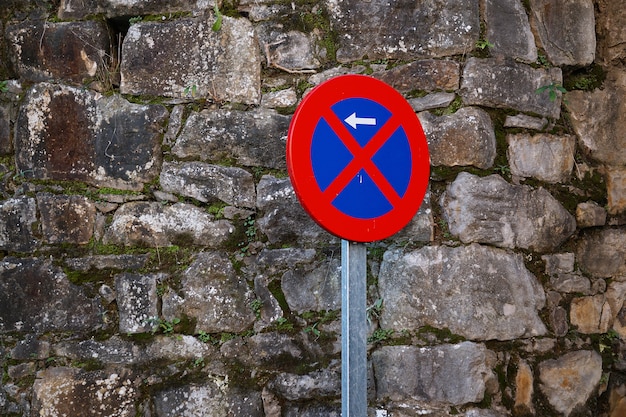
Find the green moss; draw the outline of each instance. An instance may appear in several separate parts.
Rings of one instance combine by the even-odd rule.
[[[602,86],[604,81],[606,78],[606,72],[602,66],[594,63],[593,65],[580,69],[575,69],[570,72],[564,74],[564,81],[563,85],[567,91],[575,90],[592,91]]]

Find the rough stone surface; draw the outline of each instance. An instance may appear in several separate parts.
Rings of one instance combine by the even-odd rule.
[[[385,304],[380,319],[381,327],[398,330],[419,328],[426,325],[448,330],[472,340],[507,340],[544,334],[546,330],[537,313],[545,305],[545,295],[538,281],[525,267],[521,256],[513,255],[499,249],[474,244],[466,247],[452,248],[444,246],[433,246],[406,253],[398,250],[385,252],[379,275],[379,293]]]
[[[115,276],[115,284],[117,296],[117,303],[119,314],[119,327],[120,333],[138,333],[147,332],[158,329],[158,324],[154,321],[158,319],[157,300],[157,277],[154,275],[143,275],[126,273]]]
[[[300,375],[288,373],[283,373],[270,382],[269,388],[281,397],[291,401],[311,399],[333,398],[339,396],[341,392],[341,374],[335,369],[326,368],[304,375]]]
[[[106,14],[107,17],[115,17],[140,16],[158,14],[171,15],[173,13],[182,12],[190,10],[199,11],[213,8],[214,2],[201,0],[173,0],[166,2],[151,0],[103,0],[88,2],[73,0],[61,0],[58,12],[59,19],[80,19],[91,15]]]
[[[609,214],[617,214],[626,212],[626,167],[614,168],[607,170],[606,179],[607,190],[608,208]]]
[[[100,270],[108,269],[119,270],[135,270],[143,268],[148,260],[149,256],[148,254],[131,255],[132,254],[121,254],[119,255],[99,255],[89,256],[82,258],[69,258],[65,260],[66,265],[71,268],[78,271],[86,272],[91,269]]]
[[[549,192],[542,188],[532,190],[529,186],[518,186],[509,184],[496,174],[482,178],[466,173],[460,173],[453,183],[449,185],[441,200],[441,205],[451,233],[458,236],[465,243],[473,242],[486,243],[507,248],[524,248],[539,251],[549,251],[555,249],[569,237],[576,229],[575,220]],[[498,202],[494,204],[490,196],[498,195]]]
[[[244,341],[238,337],[223,344],[219,351],[227,358],[236,359],[245,365],[250,366],[254,365],[258,366],[275,367],[279,365],[279,361],[285,361],[295,365],[305,360],[309,355],[307,351],[301,346],[301,341],[284,334],[273,332],[256,334]]]
[[[119,417],[132,417],[136,415],[135,404],[141,393],[135,388],[135,381],[129,371],[121,370],[82,372],[78,368],[61,367],[54,367],[39,372],[33,386],[34,395],[33,404],[33,411],[40,416],[87,415],[98,417],[112,416]]]
[[[473,49],[480,33],[479,4],[478,0],[455,0],[444,3],[438,2],[410,2],[403,0],[394,0],[388,3],[328,0],[327,4],[330,14],[331,22],[338,34],[339,49],[337,51],[337,59],[341,62],[361,59],[365,54],[371,59],[387,58],[406,59],[424,57],[439,57],[460,54]]]
[[[598,54],[602,61],[606,63],[617,62],[621,59],[626,58],[626,52],[623,47],[626,42],[626,30],[623,29],[626,27],[626,10],[620,4],[610,0],[600,0],[595,3],[598,8],[596,19],[598,34]]]
[[[12,149],[11,127],[11,123],[10,110],[8,106],[0,106],[0,155],[5,155],[11,153]]]
[[[200,385],[189,385],[166,389],[156,394],[155,401],[156,417],[166,417],[170,416],[191,417],[228,416],[239,417],[264,417],[260,393],[229,387],[228,381],[216,376],[216,382]]]
[[[258,229],[267,236],[270,243],[297,241],[305,243],[326,242],[334,239],[312,220],[299,203],[289,179],[278,179],[269,175],[264,175],[257,186],[257,207],[262,215],[257,221]]]
[[[539,370],[540,388],[552,406],[559,412],[568,417],[576,407],[585,403],[595,389],[602,375],[602,357],[594,351],[575,351],[562,356],[557,359],[549,359],[539,364]]]
[[[161,159],[159,134],[169,112],[161,105],[142,105],[129,103],[118,95],[103,97],[84,89],[46,83],[35,84],[27,93],[25,103],[21,106],[16,123],[15,143],[17,168],[27,178],[83,181],[100,186],[137,190],[142,189],[144,183],[153,180],[158,174]]]
[[[556,100],[551,101],[548,92],[537,94],[535,90],[548,85],[560,85],[562,81],[561,68],[541,69],[535,69],[528,65],[507,60],[469,58],[464,68],[460,93],[466,105],[475,105],[500,108],[508,108],[524,112],[534,113],[544,116],[558,119],[560,114],[561,94],[558,90]]]
[[[547,118],[539,118],[521,114],[513,116],[507,116],[505,120],[504,127],[515,127],[536,130],[541,130],[545,128],[548,123]]]
[[[373,77],[385,82],[400,92],[404,93],[414,90],[434,91],[439,90],[458,90],[460,82],[460,67],[458,63],[450,60],[421,60],[408,63],[410,64],[401,65],[389,70],[372,74]]]
[[[3,250],[9,250],[21,252],[25,252],[33,250],[37,245],[37,241],[33,233],[33,226],[37,219],[36,217],[37,211],[35,199],[26,197],[20,197],[4,200],[0,205],[0,248]]]
[[[320,50],[317,46],[317,38],[314,33],[307,34],[299,31],[293,30],[285,31],[283,23],[266,22],[259,25],[255,28],[259,39],[260,46],[265,52],[265,57],[268,65],[289,71],[298,71],[314,69],[320,67],[321,64],[319,59],[320,55],[325,55],[325,51]]]
[[[255,206],[256,200],[255,186],[252,174],[241,168],[213,165],[201,162],[172,163],[164,162],[160,178],[162,190],[194,198],[199,201],[211,203],[219,201],[236,206],[251,208]]]
[[[484,169],[492,167],[496,154],[496,140],[492,122],[488,114],[483,110],[471,107],[464,107],[452,115],[438,117],[428,112],[420,113],[419,118],[428,141],[431,164],[435,166],[466,166],[471,165]]]
[[[410,99],[407,100],[415,112],[420,112],[431,109],[438,108],[444,108],[449,106],[453,102],[456,97],[455,93],[432,93],[423,97]]]
[[[530,0],[534,28],[535,28],[542,46],[549,60],[555,65],[576,65],[585,66],[591,64],[595,58],[596,44],[594,6],[592,0]]]
[[[189,117],[172,151],[178,158],[195,158],[205,161],[217,163],[226,159],[232,159],[240,165],[285,169],[285,147],[290,118],[267,109],[259,109],[248,112],[221,110],[192,113]]]
[[[169,206],[164,206],[160,203],[154,202],[131,202],[123,205],[116,211],[111,224],[104,235],[103,240],[106,244],[137,245],[143,245],[151,247],[163,247],[182,242],[209,247],[215,247],[226,241],[234,231],[233,225],[225,220],[214,220],[212,216],[205,211],[189,204],[179,203]]]
[[[532,177],[550,183],[566,182],[569,178],[574,165],[574,157],[576,146],[576,140],[574,136],[567,135],[561,136],[542,134],[531,136],[527,134],[507,135],[507,155],[512,175],[522,177]]]
[[[41,193],[37,195],[37,204],[40,212],[41,226],[44,241],[48,243],[61,243],[88,244],[93,235],[96,215],[95,204],[85,197],[79,196],[59,196],[46,193]]]
[[[462,404],[470,402],[479,402],[484,398],[486,381],[493,376],[492,369],[492,354],[482,345],[469,342],[465,342],[455,345],[440,345],[431,347],[399,346],[387,346],[372,352],[372,361],[375,373],[378,377],[377,396],[379,400],[386,399],[400,401],[410,398],[414,400],[455,404]]]
[[[485,18],[487,30],[485,37],[494,46],[489,49],[496,54],[502,54],[525,62],[532,63],[537,60],[537,49],[535,45],[535,39],[531,29],[528,17],[524,8],[520,0],[487,0],[484,2],[485,12]]]
[[[20,259],[6,256],[0,264],[0,333],[10,331],[42,333],[50,331],[66,331],[85,332],[93,330],[102,325],[101,308],[98,301],[87,297],[82,288],[71,284],[60,268],[53,266],[51,261],[34,258],[26,258]]]
[[[122,50],[121,78],[120,93],[139,95],[143,94],[182,98],[188,95],[189,88],[195,87],[195,95],[217,101],[226,101],[250,104],[258,104],[260,97],[260,57],[253,27],[246,19],[224,17],[220,31],[212,31],[213,20],[185,19],[163,23],[139,23],[131,26],[125,38]]]
[[[295,90],[292,87],[287,89],[267,93],[262,96],[261,102],[261,106],[269,108],[286,108],[294,106],[297,104],[298,100]]]
[[[626,137],[620,134],[626,127],[626,71],[614,70],[608,73],[604,88],[588,92],[575,90],[567,93],[565,105],[569,112],[574,129],[579,139],[579,145],[593,158],[602,163],[617,166],[626,166],[626,153],[622,151],[626,146]]]
[[[572,300],[570,311],[570,319],[573,326],[577,326],[579,332],[587,334],[607,333],[612,317],[610,305],[606,303],[604,295],[597,295],[588,297],[579,297]]]
[[[60,79],[79,84],[99,79],[103,81],[109,71],[111,52],[110,47],[111,43],[106,25],[103,21],[94,21],[53,23],[46,21],[40,21],[34,25],[30,22],[25,22],[7,27],[7,35],[12,48],[16,66],[20,75],[24,79],[37,82],[47,80]]]
[[[50,343],[44,340],[41,340],[34,335],[27,335],[26,338],[17,343],[15,347],[10,351],[12,359],[20,360],[45,359],[49,356],[50,350]]]
[[[91,339],[78,342],[70,341],[62,342],[54,346],[53,350],[54,354],[76,360],[81,361],[96,360],[108,364],[131,364],[136,362],[139,355],[139,348],[133,344],[130,340],[124,339],[118,336],[114,336],[104,341],[98,341]]]
[[[307,311],[339,310],[341,306],[341,260],[337,257],[321,264],[319,264],[313,269],[308,271],[298,268],[287,272],[282,276],[281,283],[281,288],[284,294],[290,309],[299,313]]]
[[[182,303],[177,309],[182,313],[196,320],[195,332],[203,331],[207,333],[231,332],[236,333],[242,332],[250,328],[255,318],[250,306],[253,296],[245,281],[236,274],[232,265],[225,254],[214,252],[202,252],[197,255],[193,262],[183,274],[182,279]],[[169,306],[164,306],[165,310]]]
[[[599,226],[603,226],[606,224],[607,214],[606,210],[593,201],[578,204],[576,210],[576,219],[578,228],[583,228]]]
[[[422,203],[418,211],[411,221],[401,230],[386,240],[390,242],[430,242],[433,240],[434,230],[434,222],[431,205],[431,194],[430,190],[427,190]]]
[[[534,380],[533,372],[528,363],[523,360],[519,362],[517,373],[515,379],[515,386],[516,390],[515,395],[515,402],[514,409],[516,413],[521,415],[526,414],[534,415],[534,409],[532,401],[533,400],[534,388],[533,384]]]
[[[582,236],[579,242],[576,253],[576,259],[583,271],[597,277],[607,278],[626,275],[626,230],[622,228],[615,228],[611,229],[592,230]]]

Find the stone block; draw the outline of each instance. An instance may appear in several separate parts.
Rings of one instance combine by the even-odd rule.
[[[444,108],[449,106],[453,102],[456,97],[455,93],[432,93],[423,97],[410,99],[407,100],[415,112],[422,112],[426,110],[437,108]]]
[[[118,95],[103,97],[85,89],[47,83],[41,83],[33,86],[27,93],[17,117],[15,140],[17,168],[28,178],[84,181],[97,186],[136,190],[141,190],[144,183],[152,181],[158,174],[161,160],[160,132],[169,112],[162,105],[146,105],[132,104]]]
[[[626,212],[626,167],[622,168],[609,168],[607,171],[606,178],[608,205],[608,210],[609,214],[618,214]]]
[[[181,19],[160,23],[152,22],[138,23],[131,26],[124,40],[122,49],[121,78],[120,92],[124,94],[161,96],[179,98],[185,98],[190,88],[194,88],[196,97],[201,97],[220,102],[224,101],[248,104],[258,104],[260,97],[260,55],[253,27],[247,19],[224,16],[220,31],[212,31],[213,19]]]
[[[529,20],[521,0],[486,0],[484,3],[486,28],[487,28],[485,39],[494,45],[490,49],[493,54],[500,54],[529,63],[534,63],[537,59],[537,49],[535,45],[535,39],[530,26]]]
[[[452,91],[459,89],[460,79],[460,65],[456,62],[448,60],[421,60],[398,66],[386,71],[372,73],[372,77],[379,79],[385,82],[402,93],[406,93],[414,90],[435,91],[441,90]]]
[[[11,128],[11,123],[10,110],[8,106],[0,106],[0,155],[6,155],[11,153],[13,149],[12,143]]]
[[[339,310],[341,307],[341,261],[338,257],[322,263],[315,266],[311,269],[296,268],[285,273],[281,279],[281,288],[291,311],[294,311],[300,314],[307,311],[322,311]]]
[[[256,26],[256,32],[259,39],[259,43],[265,54],[266,61],[269,66],[288,71],[310,71],[320,67],[321,63],[319,57],[326,54],[326,49],[321,50],[317,43],[318,38],[314,32],[307,34],[300,31],[293,30],[285,31],[285,27],[283,23],[265,22]]]
[[[289,108],[296,105],[298,102],[298,98],[295,89],[291,88],[282,90],[276,91],[263,94],[261,101],[261,106],[268,108]]]
[[[54,345],[53,349],[54,355],[60,356],[77,361],[91,361],[95,360],[104,364],[133,364],[138,362],[139,354],[139,347],[129,340],[123,339],[117,334],[105,340],[101,341],[90,339],[79,341],[63,341]]]
[[[144,275],[126,273],[115,276],[115,285],[117,296],[117,304],[119,315],[119,332],[128,334],[141,333],[159,330],[158,325],[157,294],[156,295],[157,283],[157,276],[153,275]]]
[[[606,64],[613,63],[626,58],[626,50],[622,47],[626,42],[626,32],[624,29],[626,26],[626,9],[622,7],[619,3],[609,0],[602,0],[595,3],[598,11],[596,14],[598,51],[599,58]]]
[[[602,358],[596,351],[575,351],[566,354],[556,359],[550,359],[539,363],[539,371],[540,389],[554,409],[566,417],[570,415],[576,407],[584,405],[596,389],[602,375]]]
[[[0,264],[0,333],[15,331],[40,334],[50,331],[63,331],[86,332],[94,330],[102,325],[102,309],[98,300],[89,298],[85,293],[82,288],[71,284],[60,268],[53,266],[51,260],[44,260],[37,258],[21,258],[5,257]]]
[[[229,386],[227,376],[225,381],[218,380],[200,385],[194,384],[169,388],[156,393],[154,400],[156,417],[183,416],[193,416],[204,417],[220,415],[238,417],[261,417],[265,416],[260,392],[241,389]]]
[[[0,203],[0,249],[21,252],[29,252],[37,248],[38,242],[33,233],[33,228],[37,220],[37,210],[34,198],[22,197],[7,199]]]
[[[76,368],[62,367],[52,367],[39,372],[33,386],[33,412],[38,416],[85,415],[96,417],[114,416],[119,417],[134,417],[137,411],[135,405],[141,393],[130,371],[124,369],[107,371],[106,370],[86,372]]]
[[[596,277],[605,278],[616,277],[626,274],[626,229],[622,228],[616,228],[612,229],[592,230],[583,235],[578,241],[576,253],[576,259],[582,271],[590,274]]]
[[[534,378],[532,370],[526,361],[520,360],[515,378],[515,401],[514,408],[517,414],[523,415],[526,414],[534,415],[533,397],[534,391]]]
[[[61,19],[82,19],[92,15],[98,15],[103,14],[107,17],[111,18],[118,17],[127,18],[130,16],[141,16],[163,14],[164,16],[170,16],[174,13],[187,12],[192,11],[197,12],[209,9],[212,10],[215,3],[213,0],[169,0],[165,2],[158,0],[105,0],[91,1],[61,0],[57,16]]]
[[[123,205],[114,214],[112,223],[106,231],[102,241],[106,244],[116,244],[129,246],[138,245],[144,245],[150,247],[163,247],[177,244],[190,245],[197,245],[205,247],[216,247],[225,242],[234,231],[233,225],[225,220],[216,220],[204,210],[189,204],[179,203],[169,206],[156,202],[131,202]]]
[[[314,399],[335,398],[341,394],[341,376],[337,369],[325,368],[305,375],[301,375],[289,373],[281,373],[270,382],[267,387],[281,397],[290,401],[298,401]]]
[[[54,244],[64,243],[77,244],[88,244],[93,236],[96,214],[95,204],[86,197],[75,195],[70,196],[64,195],[55,195],[47,193],[39,193],[37,196],[37,202],[40,214],[42,235],[44,242]]]
[[[380,319],[380,327],[398,330],[417,329],[426,325],[450,331],[472,340],[508,340],[545,334],[546,329],[537,313],[545,305],[545,294],[537,279],[526,269],[521,255],[513,255],[502,250],[473,244],[456,248],[441,246],[431,246],[405,253],[399,250],[385,252],[379,275],[379,293],[385,304]]]
[[[106,24],[102,21],[65,22],[53,23],[48,21],[38,20],[34,25],[32,21],[27,21],[13,25],[7,26],[7,36],[20,77],[26,80],[36,82],[51,80],[62,80],[77,84],[83,84],[96,80],[102,81],[108,76],[112,62],[111,40]]]
[[[195,199],[202,202],[209,203],[219,201],[239,207],[254,208],[256,201],[255,183],[252,174],[242,168],[232,167],[227,167],[200,162],[164,162],[160,177],[160,183],[163,190]]]
[[[496,141],[494,129],[490,116],[483,110],[473,107],[464,107],[452,115],[436,116],[428,112],[420,113],[419,118],[427,138],[428,142],[431,164],[435,166],[467,166],[472,165],[482,169],[490,168],[493,164],[496,154]]]
[[[327,0],[327,5],[332,26],[338,35],[337,61],[348,62],[358,60],[366,56],[370,59],[390,58],[405,60],[450,56],[464,53],[473,49],[480,33],[479,0],[454,0],[443,3],[437,2],[413,2],[405,0],[393,0],[389,2],[364,2],[357,0],[340,1],[336,0]]]
[[[526,178],[531,177],[550,183],[566,182],[570,177],[574,164],[574,156],[576,148],[576,138],[570,135],[560,136],[545,134],[540,134],[532,136],[525,134],[517,134],[515,135],[507,135],[507,155],[512,175]]]
[[[593,201],[577,204],[576,211],[576,220],[579,228],[586,228],[590,227],[603,226],[606,224],[607,214],[606,210]]]
[[[610,305],[607,303],[604,295],[599,295],[584,297],[579,297],[572,300],[570,310],[570,318],[572,325],[577,327],[579,332],[586,334],[606,333],[612,324],[612,314]]]
[[[592,0],[530,0],[531,17],[540,42],[549,60],[556,66],[586,66],[594,62],[596,47],[596,29],[594,13],[594,5]]]
[[[561,93],[556,91],[556,100],[550,100],[548,92],[537,94],[537,89],[545,86],[562,84],[562,74],[560,68],[543,69],[508,60],[469,58],[466,63],[463,73],[460,93],[465,104],[501,108],[507,108],[523,112],[533,113],[555,119],[560,118]]]
[[[522,114],[520,114],[513,116],[506,116],[504,127],[514,127],[535,130],[543,130],[547,126],[548,122],[547,118],[542,118],[534,117]]]
[[[543,252],[549,252],[560,246],[576,229],[575,218],[544,188],[533,189],[529,187],[510,184],[497,175],[481,178],[462,171],[447,188],[441,199],[441,205],[451,233],[458,236],[463,243],[476,242],[490,244],[507,248],[523,248]]]
[[[286,169],[285,157],[286,153],[286,139],[290,121],[290,117],[281,115],[272,110],[262,108],[246,112],[225,110],[205,111],[198,113],[192,113],[187,120],[179,137],[172,149],[173,154],[180,158],[192,158],[210,162],[217,163],[227,160],[233,160],[237,165],[246,166],[263,167],[277,169]]]
[[[304,363],[312,357],[301,347],[302,343],[301,337],[286,335],[288,334],[273,332],[265,332],[256,334],[246,339],[237,338],[226,342],[221,346],[220,353],[225,357],[231,359],[236,359],[247,366],[257,366],[278,369],[282,367],[289,366],[297,367],[299,363]]]
[[[376,377],[377,397],[378,401],[405,401],[410,400],[457,405],[479,402],[484,398],[487,379],[493,378],[494,354],[483,345],[470,342],[464,342],[454,345],[446,344],[429,347],[403,346],[386,346],[372,352],[372,361]]]

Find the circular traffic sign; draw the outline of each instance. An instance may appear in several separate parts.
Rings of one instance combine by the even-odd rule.
[[[422,203],[428,184],[430,165],[427,143],[422,127],[414,111],[401,94],[382,81],[364,75],[346,75],[331,79],[317,86],[306,95],[296,110],[291,122],[287,139],[287,167],[292,184],[299,201],[310,216],[327,231],[343,239],[359,242],[368,242],[385,239],[399,231],[412,219]]]

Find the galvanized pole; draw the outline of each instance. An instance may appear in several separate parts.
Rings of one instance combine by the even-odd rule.
[[[366,244],[349,242],[342,239],[342,417],[367,417],[367,367],[366,344],[367,333],[366,320]]]

